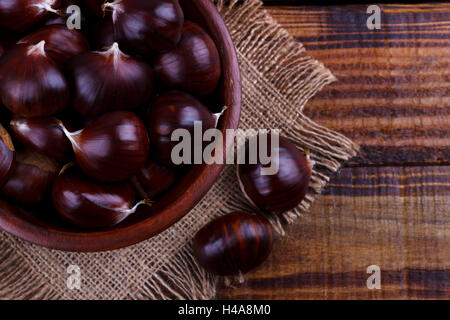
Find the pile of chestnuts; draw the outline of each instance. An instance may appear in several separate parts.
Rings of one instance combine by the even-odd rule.
[[[195,122],[201,122],[204,131],[216,127],[220,103],[214,103],[222,73],[222,66],[218,50],[210,35],[199,25],[186,19],[178,0],[0,0],[0,193],[10,200],[25,205],[51,205],[62,219],[76,227],[89,229],[111,227],[123,221],[141,205],[150,205],[171,188],[188,168],[174,165],[170,157],[174,146],[171,136],[174,131],[181,128],[193,133]],[[194,238],[194,251],[199,263],[209,271],[223,276],[244,274],[262,263],[271,251],[274,233],[269,222],[263,215],[235,212],[209,223]],[[263,163],[238,165],[238,181],[248,201],[261,213],[281,214],[297,206],[306,196],[313,164],[288,138],[280,137],[278,174],[262,175]],[[67,23],[67,8],[74,5],[81,7],[81,29],[70,29]]]
[[[59,217],[78,228],[101,228],[114,226],[125,219],[141,205],[150,205],[167,192],[189,168],[185,166],[175,166],[171,160],[172,143],[170,134],[179,127],[193,131],[195,121],[202,121],[205,130],[216,127],[217,117],[212,110],[220,111],[218,85],[222,75],[221,59],[215,44],[209,34],[199,25],[186,19],[182,8],[177,0],[0,0],[0,191],[3,196],[22,205],[52,205]],[[81,28],[70,28],[68,11],[75,6],[80,9]]]

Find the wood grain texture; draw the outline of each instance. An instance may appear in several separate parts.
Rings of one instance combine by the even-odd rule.
[[[309,54],[321,61],[332,70],[339,81],[327,87],[309,102],[306,113],[319,123],[341,132],[354,139],[362,148],[361,156],[353,160],[351,164],[362,164],[449,163],[450,156],[450,4],[432,4],[428,5],[382,5],[382,29],[370,31],[366,26],[366,5],[322,7],[292,7],[270,8],[270,13],[297,39],[304,44]]]
[[[221,286],[216,297],[230,299],[450,299],[450,293],[450,208],[450,11],[450,3],[438,3],[426,5],[382,5],[382,29],[371,31],[366,28],[367,5],[326,6],[267,7],[272,15],[299,41],[303,43],[309,53],[330,68],[339,81],[328,86],[307,104],[306,113],[316,121],[345,134],[361,144],[361,154],[334,176],[323,195],[316,200],[311,211],[288,229],[284,238],[279,238],[268,261],[249,275],[246,283],[229,288]],[[368,290],[366,268],[373,263],[381,267],[382,290]]]
[[[448,226],[450,222],[450,166],[423,167],[344,168],[331,182],[324,195],[318,198],[309,213],[304,215],[298,223],[288,228],[286,237],[279,238],[268,261],[249,275],[245,283],[234,288],[220,289],[218,297],[226,299],[422,299],[430,298],[450,299],[450,230]],[[366,272],[367,267],[374,264],[381,268],[381,290],[369,290],[365,284],[369,276]]]

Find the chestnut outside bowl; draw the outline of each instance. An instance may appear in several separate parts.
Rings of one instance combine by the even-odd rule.
[[[138,211],[120,224],[112,228],[96,230],[88,230],[76,229],[62,221],[55,218],[56,214],[48,211],[53,209],[36,211],[36,209],[24,206],[19,206],[4,198],[0,197],[0,228],[18,237],[38,245],[61,250],[82,252],[105,251],[125,247],[145,240],[165,230],[187,214],[204,196],[212,186],[223,169],[223,165],[218,164],[208,165],[204,164],[193,167],[175,187],[151,207],[140,207]],[[211,0],[179,0],[185,12],[186,19],[196,22],[205,28],[216,43],[221,57],[223,73],[218,95],[222,101],[228,108],[219,122],[218,128],[225,134],[225,129],[237,129],[239,121],[241,104],[241,88],[240,73],[236,53],[230,35],[224,22]],[[227,151],[231,145],[232,141],[227,141]]]

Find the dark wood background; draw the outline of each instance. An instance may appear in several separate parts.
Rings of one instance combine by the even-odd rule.
[[[339,80],[325,89],[310,101],[306,109],[307,114],[319,123],[343,133],[361,145],[361,154],[349,162],[331,181],[324,194],[317,199],[311,211],[288,229],[288,236],[278,240],[268,261],[249,275],[245,283],[231,287],[220,286],[217,298],[234,299],[450,299],[450,50],[450,3],[402,5],[382,5],[382,30],[369,31],[366,26],[366,5],[318,6],[301,6],[299,1],[283,1],[291,5],[279,5],[282,1],[270,1],[269,11],[298,41],[304,44],[310,55],[321,61],[332,70]],[[381,269],[381,290],[369,290],[366,285],[367,276],[366,270],[369,265],[378,265]]]

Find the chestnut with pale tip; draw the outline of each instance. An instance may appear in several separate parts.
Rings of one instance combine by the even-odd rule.
[[[233,212],[214,220],[200,230],[195,236],[193,245],[195,257],[201,266],[211,273],[222,276],[242,276],[258,266],[267,259],[272,249],[273,243],[273,231],[272,227],[267,219],[261,216],[244,212]]]
[[[195,122],[202,122],[202,132],[216,127],[217,119],[215,115],[210,112],[208,108],[190,94],[180,91],[167,91],[157,98],[150,107],[148,119],[148,129],[150,139],[156,160],[160,163],[167,166],[173,166],[172,155],[172,149],[180,142],[172,141],[171,137],[173,132],[178,129],[185,129],[193,136]]]
[[[2,0],[0,3],[0,25],[2,25],[9,29],[16,31],[24,31],[44,20],[53,14],[54,15],[60,15],[58,8],[62,4],[63,0],[12,0]]]
[[[43,200],[46,193],[50,188],[59,171],[59,166],[56,161],[41,154],[27,149],[17,153],[15,168],[12,174],[1,190],[1,192],[11,199],[27,204],[35,204],[39,203]]]
[[[164,52],[157,56],[154,61],[155,67],[155,71],[167,87],[185,90],[199,96],[210,94],[217,88],[221,75],[221,60],[216,45],[207,32],[198,25],[190,21],[186,21],[183,27],[182,37],[179,44],[174,49]]]
[[[10,177],[13,172],[15,166],[16,158],[16,153],[11,137],[5,128],[0,123],[0,187],[4,185]]]
[[[134,205],[135,198],[135,194],[131,185],[127,182],[115,183],[100,183],[96,181],[92,181],[76,167],[72,167],[66,169],[57,177],[52,190],[52,201],[57,211],[61,216],[74,225],[83,228],[94,228],[111,227],[121,222],[136,211],[140,205],[152,205],[148,200],[143,200]]]
[[[110,48],[104,51],[86,52],[78,55],[69,62],[68,68],[70,76],[70,81],[73,86],[74,96],[73,106],[83,117],[94,117],[109,111],[122,110],[133,110],[148,102],[152,94],[153,80],[153,71],[149,64],[137,58],[132,57],[123,53],[120,49],[118,43],[114,43]]]
[[[74,132],[69,132],[62,122],[59,124],[71,143],[78,163],[81,169],[90,177],[103,182],[114,182],[128,179],[132,177],[146,164],[149,152],[149,140],[145,126],[140,118],[133,113],[125,111],[116,111],[105,114],[88,124],[84,129]]]
[[[62,162],[70,161],[74,156],[71,144],[61,128],[57,119],[53,118],[33,118],[13,117],[10,123],[11,131],[15,138],[29,148]]]
[[[181,37],[181,32],[184,20],[184,14],[178,0],[154,0],[150,1],[134,0],[116,0],[109,2],[105,2],[102,7],[105,13],[111,13],[115,35],[120,43],[140,54],[147,55],[157,51],[167,50],[173,48],[179,41]]]
[[[259,158],[256,164],[248,164],[250,148],[250,144],[257,145],[256,154],[260,154],[259,150],[261,135],[251,137],[247,140],[245,152],[247,161],[247,164],[239,164],[237,168],[237,175],[241,189],[248,200],[256,207],[262,211],[278,214],[291,210],[300,204],[307,193],[314,163],[309,157],[304,155],[289,139],[279,135],[279,145],[276,151],[272,146],[270,135],[266,136],[268,149],[276,152],[280,158],[271,160],[278,162],[278,171],[274,174],[262,175],[262,168],[270,167],[271,163],[263,165]]]
[[[37,30],[18,41],[19,44],[32,44],[34,45],[42,41],[45,41],[45,51],[50,58],[62,66],[72,57],[89,50],[89,46],[86,38],[80,31],[68,29],[65,25],[52,25],[48,26],[45,26]]]
[[[12,112],[17,115],[28,117],[48,116],[60,111],[66,107],[69,101],[69,86],[63,74],[56,63],[47,54],[45,50],[46,42],[43,40],[36,44],[19,44],[12,48],[2,57],[0,65],[0,98],[4,105]]]

